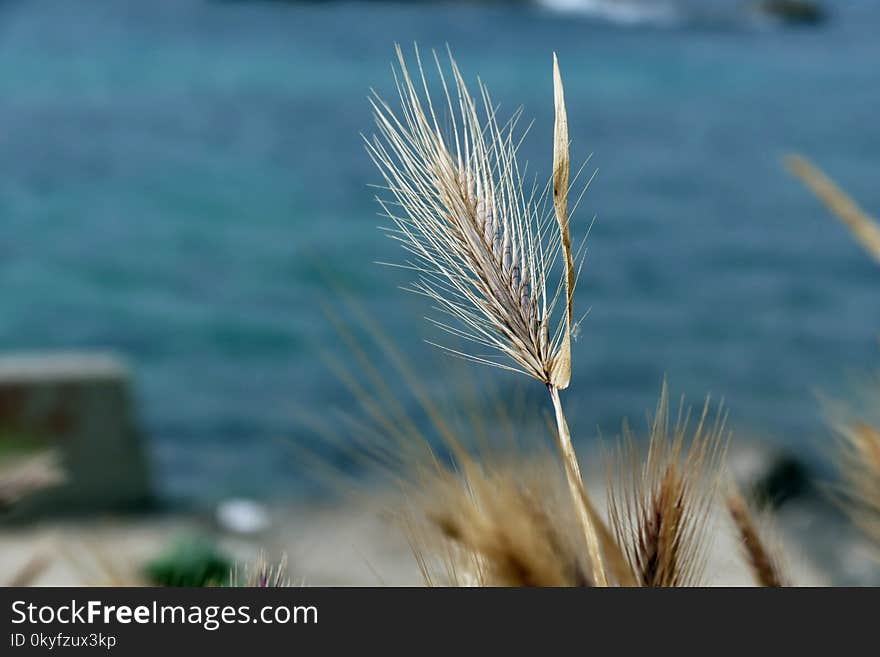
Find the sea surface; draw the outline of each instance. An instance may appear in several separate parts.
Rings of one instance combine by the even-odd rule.
[[[363,148],[361,133],[370,134],[369,88],[393,95],[393,43],[453,51],[468,79],[485,81],[504,115],[520,107],[535,121],[520,154],[543,180],[550,173],[552,121],[551,53],[557,51],[565,77],[573,158],[599,170],[573,222],[578,237],[596,217],[576,304],[587,316],[575,346],[572,388],[566,395],[575,436],[614,435],[625,416],[639,426],[667,376],[673,391],[699,403],[707,393],[725,400],[736,433],[819,458],[828,441],[819,396],[842,394],[880,363],[880,269],[781,165],[780,156],[795,149],[812,157],[867,208],[880,212],[880,2],[833,2],[830,22],[815,28],[785,28],[744,12],[741,3],[665,3],[671,10],[641,14],[595,11],[602,3],[494,4],[241,2],[197,0],[11,0],[0,3],[0,347],[4,352],[107,348],[124,356],[133,368],[138,409],[160,492],[172,501],[204,503],[226,495],[283,496],[310,491],[302,443],[321,451],[320,441],[301,422],[303,409],[317,413],[347,404],[345,388],[327,365],[326,354],[345,354],[324,313],[338,302],[332,286],[344,285],[433,386],[445,386],[443,360],[423,339],[436,337],[423,320],[426,305],[397,289],[408,281],[403,273],[373,263],[402,257],[397,247],[382,235],[370,184],[379,181]],[[528,382],[503,374],[493,379],[502,396]]]

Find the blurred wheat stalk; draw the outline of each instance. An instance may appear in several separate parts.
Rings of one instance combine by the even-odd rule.
[[[838,427],[839,442],[838,467],[844,479],[844,494],[848,509],[854,521],[876,545],[880,549],[880,431],[864,422],[857,420],[849,424]]]
[[[835,422],[835,428],[839,438],[837,465],[842,477],[847,508],[856,524],[880,547],[880,431],[861,419],[855,418],[848,421]],[[855,238],[876,261],[880,262],[880,223],[857,205],[846,193],[805,157],[793,153],[784,159],[788,169],[806,185],[849,230]]]
[[[785,157],[785,163],[790,172],[803,182],[850,231],[856,239],[874,259],[880,262],[880,223],[859,207],[857,203],[810,161],[802,155],[792,154]]]

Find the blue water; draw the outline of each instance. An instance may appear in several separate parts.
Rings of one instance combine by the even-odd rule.
[[[522,151],[533,170],[549,174],[551,122],[550,53],[557,50],[565,75],[574,153],[600,169],[574,226],[579,235],[597,214],[577,304],[592,309],[576,347],[572,390],[567,397],[576,434],[613,433],[624,415],[637,419],[653,404],[664,373],[679,394],[725,397],[735,430],[776,443],[815,450],[825,437],[816,391],[835,391],[878,362],[880,272],[845,232],[780,166],[780,155],[793,148],[811,155],[866,206],[879,213],[880,5],[868,1],[835,3],[834,21],[819,29],[780,29],[745,19],[626,27],[536,8],[463,5],[237,3],[198,1],[31,1],[0,3],[0,346],[3,350],[108,347],[126,356],[135,369],[139,411],[162,492],[173,499],[206,500],[232,493],[275,495],[300,492],[305,465],[289,444],[312,439],[298,423],[301,408],[320,409],[344,402],[345,394],[318,354],[331,333],[319,306],[327,273],[352,289],[417,364],[435,356],[420,340],[431,332],[419,318],[426,308],[396,289],[406,278],[371,262],[398,257],[396,247],[380,235],[369,183],[378,182],[358,135],[372,130],[366,96],[371,85],[388,92],[393,41],[442,48],[448,41],[465,72],[486,80],[504,111],[521,105],[537,121]]]

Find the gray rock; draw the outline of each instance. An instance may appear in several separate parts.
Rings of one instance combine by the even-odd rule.
[[[818,3],[811,0],[760,0],[757,4],[757,8],[763,13],[785,23],[796,25],[817,25],[826,21],[828,17],[826,10]]]
[[[141,438],[133,419],[129,371],[119,360],[108,354],[60,353],[4,356],[0,361],[0,456],[30,451],[52,450],[58,455],[65,479],[60,485],[33,494],[14,506],[11,515],[14,519],[23,519],[46,514],[130,509],[143,506],[150,498],[148,467]]]

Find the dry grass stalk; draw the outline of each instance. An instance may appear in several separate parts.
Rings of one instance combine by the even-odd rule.
[[[838,462],[839,469],[845,482],[845,495],[848,509],[854,521],[880,547],[880,431],[865,423],[861,422],[842,428],[839,432],[841,438]]]
[[[254,563],[247,564],[241,569],[236,566],[230,574],[230,587],[270,588],[287,587],[291,585],[287,567],[287,555],[282,556],[281,560],[275,563],[270,563],[262,552]]]
[[[26,563],[11,574],[13,575],[2,585],[8,587],[25,587],[34,585],[41,575],[43,575],[50,565],[50,560],[46,555],[40,554],[35,554],[30,557]]]
[[[784,575],[779,560],[763,539],[748,504],[739,491],[731,486],[726,498],[727,509],[735,527],[748,563],[758,586],[776,588],[786,586],[787,579]]]
[[[427,487],[432,497],[427,509],[427,519],[452,547],[446,555],[448,578],[452,583],[485,586],[590,586],[592,579],[577,547],[577,540],[569,535],[570,510],[558,506],[545,478],[536,477],[531,485],[524,483],[524,476],[529,472],[484,468],[471,461],[465,464],[460,475],[450,472]],[[436,543],[429,552],[437,554]],[[541,471],[535,468],[530,474],[537,474]],[[423,553],[421,563],[427,563]]]
[[[646,460],[642,463],[630,429],[624,426],[624,439],[617,455],[617,468],[609,468],[609,508],[612,527],[640,586],[657,587],[698,585],[703,574],[708,535],[708,523],[725,447],[723,414],[719,413],[712,424],[708,423],[708,399],[687,446],[689,415],[680,405],[675,425],[669,421],[667,389],[664,384],[656,415],[652,423],[649,448]]]
[[[799,155],[789,155],[785,161],[788,169],[804,183],[825,205],[829,210],[841,220],[870,255],[880,262],[880,222],[870,216],[863,210],[840,188],[820,170],[804,157]]]
[[[596,523],[590,510],[558,391],[569,385],[571,366],[570,339],[576,274],[570,236],[567,198],[570,182],[567,121],[561,77],[555,56],[553,73],[555,106],[553,194],[553,213],[545,211],[546,192],[539,194],[535,185],[528,194],[517,161],[516,113],[506,124],[500,124],[486,87],[479,84],[480,104],[472,97],[454,59],[449,56],[454,94],[436,54],[434,58],[444,96],[440,105],[449,128],[444,134],[417,49],[418,76],[415,82],[398,47],[397,88],[400,101],[399,115],[376,94],[371,101],[379,134],[367,142],[367,149],[385,179],[386,198],[377,199],[393,225],[389,232],[412,257],[404,266],[418,274],[412,290],[429,298],[448,320],[431,320],[442,329],[492,351],[481,355],[442,347],[466,359],[524,373],[546,384],[554,405],[560,448],[573,501],[586,541],[597,585],[607,584]],[[561,257],[563,272],[555,286],[549,280]]]

